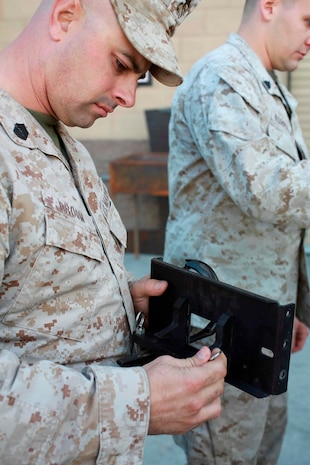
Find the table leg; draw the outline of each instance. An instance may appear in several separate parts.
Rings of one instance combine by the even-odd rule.
[[[134,194],[134,220],[133,241],[133,248],[136,259],[137,257],[138,259],[140,251],[139,230],[139,201],[138,194]]]

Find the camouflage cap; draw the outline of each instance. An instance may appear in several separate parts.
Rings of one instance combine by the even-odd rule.
[[[139,53],[152,63],[150,70],[151,74],[159,81],[164,84],[170,86],[176,86],[182,83],[182,73],[179,66],[171,39],[177,26],[182,23],[188,14],[196,7],[200,0],[110,0],[122,29],[130,42]]]

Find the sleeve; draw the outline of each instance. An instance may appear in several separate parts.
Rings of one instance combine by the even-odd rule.
[[[47,361],[41,361],[32,365],[28,365],[19,360],[14,353],[2,349],[0,353],[0,445],[1,465],[7,465],[12,463],[27,464],[69,463],[102,464],[112,463],[119,465],[142,463],[144,440],[147,433],[149,418],[149,388],[146,372],[141,368],[125,368],[96,365],[90,366],[82,372]]]
[[[187,101],[187,114],[191,121],[191,127],[199,150],[219,183],[229,196],[244,213],[261,221],[276,224],[291,224],[301,229],[310,227],[310,159],[299,161],[294,136],[290,132],[289,125],[282,125],[286,118],[285,109],[277,105],[274,98],[255,83],[249,83],[247,89],[246,84],[252,76],[240,80],[233,69],[222,68],[218,73],[216,80],[211,69],[206,69],[201,73],[198,84],[192,88],[193,95],[189,95]],[[283,119],[279,121],[276,115],[283,111]]]

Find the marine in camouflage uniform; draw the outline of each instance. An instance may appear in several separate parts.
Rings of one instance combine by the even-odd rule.
[[[71,137],[63,124],[51,115],[28,110],[4,90],[0,90],[0,347],[0,464],[110,464],[141,464],[144,442],[148,431],[150,418],[150,384],[146,371],[139,367],[123,369],[117,366],[115,360],[131,353],[132,347],[131,333],[136,322],[130,288],[133,277],[126,272],[123,262],[126,239],[125,229],[105,186],[98,175],[90,155],[80,143]],[[150,57],[151,71],[161,82],[176,86],[182,80],[170,40],[175,28],[196,5],[198,1],[139,2],[139,11],[127,1],[113,0],[113,8],[132,44],[138,43],[139,53]],[[52,2],[43,1],[37,17],[36,34]],[[23,95],[24,80],[18,75],[18,96]],[[71,2],[70,7],[77,8],[79,15],[82,11],[78,2]],[[5,85],[9,69],[2,66]],[[150,33],[143,42],[141,34],[146,29]],[[37,51],[29,30],[32,45],[31,54]],[[138,77],[132,70],[135,79],[130,79],[135,88]],[[16,92],[12,79],[8,87]],[[61,12],[65,2],[57,2]],[[25,40],[13,43],[24,46]],[[68,22],[72,16],[61,16]],[[29,54],[26,66],[32,63]],[[42,84],[43,66],[39,76]],[[24,65],[23,59],[15,67]],[[164,56],[167,48],[171,55]],[[80,57],[81,67],[85,58]]]
[[[298,301],[297,312],[299,319],[310,326],[309,294],[303,247],[304,230],[310,226],[310,160],[295,111],[296,102],[284,86],[277,84],[254,51],[240,35],[231,34],[224,45],[199,60],[187,75],[183,84],[176,92],[173,103],[170,124],[169,182],[170,212],[167,224],[164,260],[183,266],[185,258],[201,259],[213,267],[221,281],[276,300],[283,304]],[[226,384],[223,399],[223,411],[221,416],[174,440],[185,449],[189,465],[265,465],[276,464],[286,424],[286,395],[257,399]],[[287,101],[291,114],[289,119],[286,108]]]
[[[1,404],[1,441],[7,441],[2,456],[2,461],[20,457],[19,448],[23,453],[23,463],[50,463],[55,455],[60,463],[78,448],[84,463],[92,463],[87,461],[88,447],[92,450],[94,441],[98,441],[98,428],[105,446],[97,463],[106,463],[106,458],[116,454],[126,454],[126,463],[135,463],[134,456],[142,456],[143,438],[147,430],[149,411],[149,394],[146,373],[140,368],[126,370],[116,367],[110,368],[92,363],[84,372],[84,377],[64,365],[81,370],[81,364],[122,356],[131,350],[130,331],[134,329],[134,315],[129,287],[130,278],[123,267],[123,255],[126,238],[124,227],[105,187],[96,172],[92,159],[83,146],[71,138],[63,125],[57,122],[57,129],[65,145],[68,156],[68,161],[30,113],[13,100],[8,94],[0,92],[1,219],[1,319],[0,332],[1,348],[1,380],[9,366],[9,376],[5,377],[6,386],[2,386]],[[18,383],[14,378],[21,359],[22,364],[18,372]],[[112,463],[125,463],[121,455]],[[59,427],[59,435],[55,441],[53,435]],[[29,429],[28,418],[32,418]],[[7,389],[14,382],[13,389]]]

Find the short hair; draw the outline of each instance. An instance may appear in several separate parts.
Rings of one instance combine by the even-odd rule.
[[[245,3],[243,11],[243,20],[245,21],[249,19],[255,8],[259,0],[245,0]],[[282,2],[285,6],[289,6],[294,4],[297,1],[295,0],[282,0]]]
[[[243,19],[246,20],[250,17],[256,5],[258,0],[246,0],[245,3],[243,11]]]

